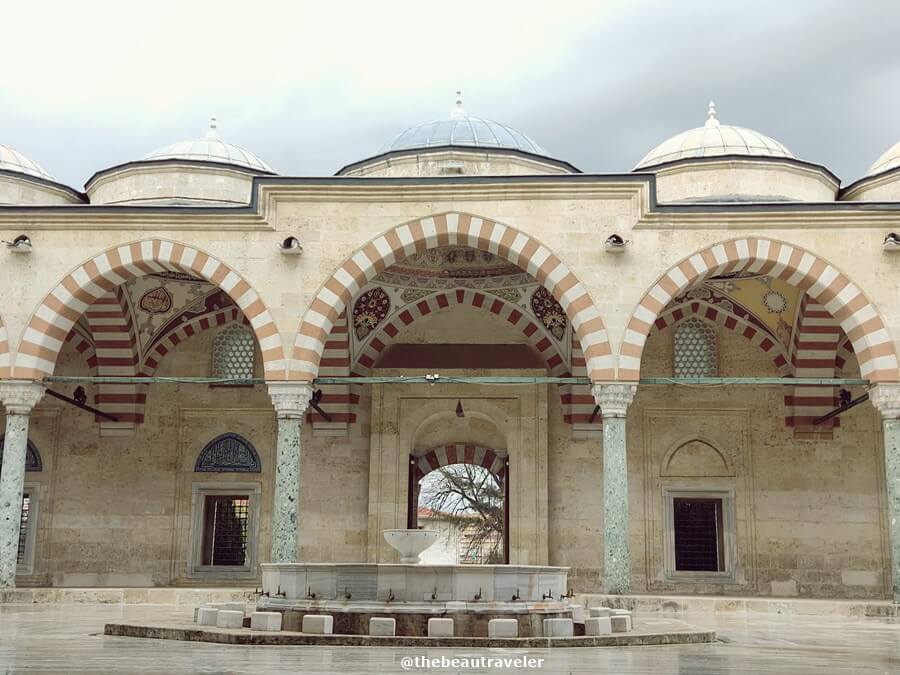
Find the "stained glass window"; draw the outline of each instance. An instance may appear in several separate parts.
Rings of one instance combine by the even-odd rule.
[[[251,379],[254,374],[255,350],[255,336],[246,328],[237,324],[231,324],[220,331],[216,336],[213,344],[212,363],[212,377],[234,379]]]
[[[717,375],[717,337],[715,327],[697,318],[691,318],[677,325],[674,332],[674,377],[712,377]]]

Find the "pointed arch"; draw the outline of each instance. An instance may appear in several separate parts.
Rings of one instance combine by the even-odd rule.
[[[419,481],[429,473],[442,467],[457,464],[470,464],[483,467],[502,481],[506,471],[507,452],[503,450],[496,450],[476,443],[451,443],[416,452],[412,455],[415,459],[415,480]]]
[[[176,271],[199,276],[223,289],[236,303],[250,322],[260,346],[266,377],[270,379],[285,379],[287,375],[281,339],[271,315],[260,296],[240,274],[223,262],[201,250],[178,242],[154,238],[113,247],[83,263],[69,274],[46,295],[29,320],[20,340],[13,367],[13,376],[22,379],[41,379],[52,374],[61,346],[76,320],[98,299],[131,279],[155,272]]]
[[[646,340],[655,321],[670,301],[690,287],[710,277],[733,272],[748,272],[772,276],[800,288],[825,307],[838,322],[851,340],[858,358],[862,377],[874,382],[898,381],[900,374],[896,352],[884,322],[877,310],[860,289],[835,267],[802,248],[788,243],[763,238],[747,237],[718,243],[687,257],[669,269],[644,295],[636,307],[627,326],[619,357],[618,380],[637,381],[640,376],[641,359]]]
[[[261,473],[261,463],[258,453],[255,448],[248,440],[236,433],[225,433],[216,437],[206,444],[199,454],[194,467],[194,472],[238,472]]]
[[[311,380],[316,377],[327,339],[333,324],[362,287],[387,267],[411,255],[437,246],[460,245],[488,251],[505,259],[529,273],[548,289],[564,309],[584,350],[590,378],[596,381],[613,379],[614,361],[603,321],[588,291],[563,262],[548,248],[530,236],[513,227],[466,213],[449,212],[415,220],[402,224],[371,240],[347,258],[317,292],[302,319],[294,347],[290,372],[299,379]]]

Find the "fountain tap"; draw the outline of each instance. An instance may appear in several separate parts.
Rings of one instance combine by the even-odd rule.
[[[560,596],[560,600],[567,599],[574,597],[574,592],[572,589],[568,589],[568,591]]]
[[[352,594],[349,591],[347,587],[345,587],[343,595],[343,597],[349,600],[352,598]]]
[[[552,589],[548,589],[548,593],[546,594],[542,594],[542,600],[551,599],[555,599],[552,595]]]
[[[275,597],[281,597],[286,598],[286,592],[285,592],[280,589],[280,585],[279,584],[276,594],[275,592]]]
[[[392,602],[396,599],[393,593],[392,588],[389,588],[389,594],[387,600],[387,602]]]
[[[255,596],[261,596],[270,597],[269,591],[265,591],[260,588],[256,588],[254,592]]]
[[[478,593],[473,596],[473,601],[477,602],[481,600],[482,596],[482,589],[480,586]]]
[[[435,601],[437,597],[437,586],[435,586],[433,592],[431,596],[432,600]]]
[[[306,598],[307,599],[315,600],[318,596],[318,594],[312,592],[311,590],[311,586],[310,586],[307,593]]]
[[[521,600],[521,597],[519,592],[519,588],[517,588],[515,594],[512,596],[511,601],[514,602]]]

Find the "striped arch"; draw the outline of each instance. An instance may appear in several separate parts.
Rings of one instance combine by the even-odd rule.
[[[528,338],[530,343],[545,361],[551,375],[558,376],[568,375],[568,367],[556,344],[540,327],[539,323],[527,314],[522,308],[499,297],[483,292],[460,288],[452,291],[442,292],[427,297],[405,307],[395,314],[370,337],[352,367],[353,375],[365,375],[371,370],[378,358],[394,341],[406,327],[428,315],[446,310],[459,305],[476,308],[503,318]]]
[[[528,235],[512,227],[467,214],[451,212],[415,220],[396,227],[366,244],[345,261],[317,292],[302,320],[294,347],[291,371],[298,379],[313,380],[317,375],[325,344],[334,322],[362,287],[387,267],[411,255],[437,246],[450,245],[469,246],[496,254],[528,272],[549,290],[564,309],[584,349],[590,377],[596,381],[613,379],[614,361],[603,322],[587,290],[563,262],[546,247]]]
[[[602,417],[598,414],[594,414],[596,403],[589,384],[565,384],[560,386],[564,421],[569,424],[576,425],[580,431],[598,431],[602,429]],[[587,377],[587,370],[586,363],[582,349],[576,337],[572,334],[571,355],[571,377]]]
[[[285,379],[287,375],[283,349],[278,331],[269,311],[258,294],[245,279],[226,264],[204,252],[184,244],[160,239],[150,239],[114,247],[82,264],[62,280],[43,300],[30,319],[19,343],[12,375],[22,379],[41,379],[52,374],[61,346],[76,320],[94,303],[116,287],[134,278],[159,271],[177,271],[199,276],[220,287],[234,300],[248,318],[260,345],[266,377],[270,379]]]
[[[83,356],[86,364],[95,375],[97,367],[97,358],[95,348],[91,338],[81,333],[77,325],[68,333],[66,341],[73,345],[74,349]]]
[[[773,363],[786,376],[789,371],[787,354],[783,347],[770,335],[751,323],[727,311],[722,308],[700,300],[691,300],[666,311],[657,318],[651,330],[652,334],[674,326],[678,323],[693,316],[697,316],[717,324],[744,337],[771,357]]]
[[[830,378],[836,375],[838,344],[842,336],[841,326],[825,307],[805,294],[801,300],[794,335],[794,342],[791,357],[794,377],[813,377]],[[791,385],[785,394],[786,414],[786,425],[796,428],[801,427],[808,429],[814,427],[812,422],[836,407],[838,403],[838,392],[835,386]],[[818,432],[826,432],[839,425],[840,419],[836,417],[815,427]]]
[[[884,323],[876,309],[859,288],[833,266],[801,248],[778,241],[751,237],[732,240],[714,245],[686,258],[668,270],[642,298],[635,309],[626,329],[619,360],[618,379],[625,381],[639,380],[642,352],[652,326],[666,305],[688,288],[712,276],[741,271],[763,274],[782,279],[806,292],[836,318],[852,342],[858,358],[862,377],[874,382],[897,381],[899,376],[897,355]]]
[[[455,443],[435,447],[415,454],[416,464],[415,481],[419,481],[429,473],[442,467],[460,463],[479,465],[486,469],[496,476],[501,482],[506,472],[506,464],[507,456],[505,451],[498,451],[481,445],[469,443]]]
[[[137,375],[140,361],[139,344],[131,308],[121,285],[104,294],[87,308],[85,318],[90,329],[96,353],[97,375],[103,377],[133,377]],[[98,416],[97,420],[103,434],[128,433],[138,424],[143,422],[143,409],[146,393],[141,385],[100,383],[95,389],[94,400],[98,408],[116,417],[118,421],[114,422]]]
[[[140,368],[140,375],[149,377],[154,375],[162,360],[168,353],[172,351],[182,342],[203,331],[237,321],[249,326],[250,324],[236,305],[230,305],[223,308],[194,317],[189,321],[177,324],[166,332],[155,337],[147,351]]]
[[[843,371],[848,361],[854,358],[853,346],[849,339],[844,335],[837,348],[835,359],[835,367],[836,371]]]
[[[335,384],[324,384],[318,387],[322,392],[320,407],[331,417],[330,422],[310,406],[306,414],[314,429],[322,434],[338,434],[346,431],[349,425],[357,420],[356,405],[359,401],[359,385]],[[319,375],[323,377],[345,377],[351,374],[351,365],[349,331],[347,317],[347,313],[343,312],[335,322],[329,335],[320,364]]]

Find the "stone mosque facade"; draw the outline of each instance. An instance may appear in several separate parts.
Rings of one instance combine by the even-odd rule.
[[[568,566],[574,592],[874,598],[900,598],[900,236],[900,142],[886,151],[863,177],[845,186],[831,171],[759,132],[721,122],[711,104],[705,124],[662,141],[625,174],[584,173],[514,128],[469,114],[458,104],[448,117],[404,130],[379,153],[322,177],[285,177],[251,152],[222,139],[214,123],[206,135],[94,173],[81,191],[61,184],[29,157],[0,144],[0,391],[4,451],[0,473],[0,587],[258,586],[260,562],[396,562],[380,532],[415,524],[417,483],[435,468],[464,462],[488,468],[504,486],[507,563]]]

